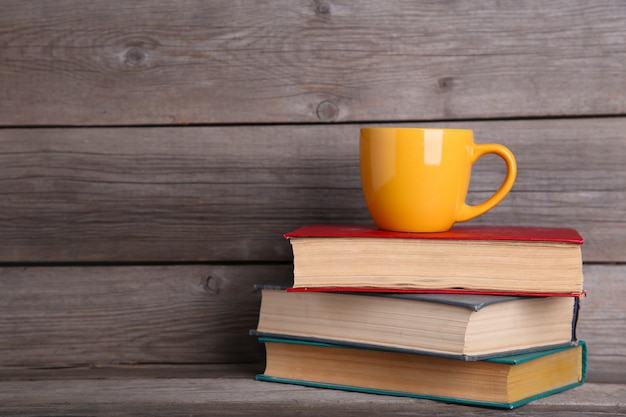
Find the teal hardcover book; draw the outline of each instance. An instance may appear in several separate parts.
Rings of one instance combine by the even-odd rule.
[[[265,345],[267,358],[265,373],[257,375],[257,380],[377,394],[411,397],[474,405],[513,409],[537,399],[579,386],[586,378],[587,354],[585,341],[580,341],[574,346],[478,361],[465,361],[443,357],[367,349],[323,343],[274,338],[258,338]]]

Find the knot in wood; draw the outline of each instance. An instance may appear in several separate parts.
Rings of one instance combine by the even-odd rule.
[[[441,90],[445,91],[450,90],[453,88],[454,84],[455,81],[453,77],[443,77],[438,79],[438,86]]]
[[[212,294],[219,294],[221,285],[220,278],[216,277],[210,275],[206,277],[205,277],[203,285],[204,290],[209,293]]]
[[[327,100],[325,100],[318,104],[316,111],[316,114],[319,120],[326,122],[332,121],[336,119],[339,113],[339,110],[335,104]]]
[[[330,15],[331,11],[331,7],[329,2],[325,0],[314,0],[315,13],[319,16],[325,16]]]
[[[125,63],[130,66],[134,67],[140,65],[145,61],[146,55],[143,49],[139,47],[132,47],[128,49],[125,55]]]

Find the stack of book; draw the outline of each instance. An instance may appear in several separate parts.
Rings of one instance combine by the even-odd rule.
[[[396,233],[363,226],[311,225],[286,234],[292,246],[294,257],[294,282],[291,288],[263,287],[258,327],[252,332],[266,347],[266,368],[259,380],[356,391],[434,399],[450,402],[510,408],[583,384],[586,373],[586,345],[575,336],[580,299],[584,296],[581,247],[583,240],[575,230],[562,228],[482,227],[456,227],[444,233]]]

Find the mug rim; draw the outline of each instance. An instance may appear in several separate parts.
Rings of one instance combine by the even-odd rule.
[[[431,131],[435,130],[440,131],[442,130],[447,131],[472,132],[474,131],[472,129],[462,128],[456,128],[434,127],[397,127],[389,126],[391,127],[379,126],[373,126],[369,127],[361,127],[360,130],[408,130],[427,131]]]

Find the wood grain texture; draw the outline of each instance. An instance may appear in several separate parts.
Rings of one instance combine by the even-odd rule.
[[[626,3],[610,0],[509,1],[485,0],[446,2],[311,0],[260,2],[177,0],[106,1],[85,3],[75,0],[4,1],[0,22],[0,125],[123,125],[152,124],[433,120],[503,117],[624,114],[626,110],[626,83],[623,70],[626,65]]]
[[[150,379],[136,378],[93,380],[66,380],[10,381],[0,382],[0,411],[1,415],[30,416],[85,415],[94,416],[126,415],[143,416],[183,416],[196,415],[229,416],[270,415],[275,416],[344,416],[348,415],[379,416],[425,416],[456,417],[460,415],[471,417],[488,416],[502,416],[513,412],[509,411],[447,404],[432,401],[301,387],[290,385],[255,381],[251,376],[247,378],[163,379]],[[588,383],[574,389],[533,402],[514,411],[515,416],[571,417],[576,416],[626,416],[626,385],[617,385]]]
[[[217,0],[155,0],[82,2],[75,0],[4,0],[0,20],[0,415],[42,416],[63,415],[328,415],[497,416],[502,411],[415,400],[255,382],[252,376],[263,368],[263,347],[247,333],[257,323],[260,294],[252,288],[257,283],[289,284],[292,272],[290,246],[280,235],[306,222],[370,222],[360,191],[357,136],[362,123],[450,121],[436,126],[473,128],[478,142],[502,142],[516,154],[520,171],[513,192],[495,209],[471,223],[480,224],[575,227],[584,235],[584,273],[588,297],[583,300],[578,334],[589,346],[589,384],[533,403],[515,412],[520,416],[626,416],[626,308],[626,76],[626,3],[612,0],[426,1],[277,0],[272,2]],[[475,166],[469,199],[472,204],[486,199],[498,185],[505,167],[497,158],[485,157]]]
[[[141,363],[259,363],[263,358],[262,346],[247,333],[257,325],[260,294],[253,289],[257,283],[283,283],[291,278],[291,266],[192,266],[112,267],[64,267],[0,268],[0,365],[25,367],[88,366]]]
[[[581,306],[578,330],[578,338],[588,341],[589,361],[589,376],[592,381],[613,382],[626,383],[626,347],[624,339],[626,335],[626,265],[585,265],[583,270],[585,278],[585,286],[589,295],[581,301]]]
[[[260,295],[253,290],[254,284],[275,284],[288,285],[292,276],[292,265],[258,265],[236,266],[214,265],[188,265],[184,266],[4,267],[0,269],[0,376],[20,374],[14,369],[25,369],[25,374],[41,378],[36,368],[94,367],[98,368],[125,365],[160,364],[164,365],[248,363],[262,365],[264,359],[262,346],[247,333],[257,325]],[[622,338],[626,331],[626,313],[623,306],[626,295],[626,266],[586,265],[584,269],[588,297],[583,300],[579,325],[579,337],[587,341],[589,348],[589,382],[626,383],[626,355]],[[163,371],[163,375],[171,375],[171,371]]]
[[[0,262],[82,262],[291,261],[291,249],[281,234],[308,223],[364,223],[371,222],[361,193],[358,160],[359,125],[339,125],[203,127],[172,128],[30,129],[0,129],[0,236]],[[472,122],[419,124],[425,126],[465,127],[473,129],[478,143],[497,142],[508,146],[517,156],[519,173],[512,192],[499,206],[469,224],[484,224],[575,227],[584,237],[583,255],[586,262],[624,262],[626,251],[626,165],[626,118]],[[487,198],[503,179],[504,165],[497,157],[484,157],[475,165],[468,201],[475,203]]]
[[[0,365],[0,384],[4,381],[35,380],[78,380],[101,379],[136,379],[169,378],[201,379],[214,378],[248,378],[262,372],[264,368],[264,362],[251,362],[249,363],[144,363],[96,365],[97,364],[69,366],[29,367],[6,365]]]

